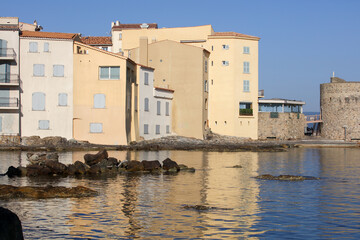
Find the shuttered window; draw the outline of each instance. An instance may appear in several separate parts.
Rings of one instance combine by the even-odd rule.
[[[149,128],[148,124],[144,124],[144,134],[148,134],[149,132]]]
[[[118,66],[116,67],[99,67],[99,76],[100,80],[115,80],[120,79],[120,67]]]
[[[149,111],[149,100],[150,99],[146,98],[144,100],[144,111]]]
[[[56,77],[64,77],[64,65],[53,65],[53,76]]]
[[[159,101],[157,101],[157,115],[161,115],[161,102]]]
[[[33,76],[44,76],[44,71],[45,67],[44,64],[34,64],[33,67]]]
[[[67,93],[59,93],[58,98],[58,105],[61,106],[67,106],[67,97],[68,97]]]
[[[38,124],[40,125],[38,125],[39,129],[44,130],[48,130],[49,128],[49,120],[39,120]]]
[[[249,92],[250,90],[250,85],[249,87],[250,83],[249,80],[244,80],[243,83],[243,91],[245,92]]]
[[[149,85],[149,73],[145,72],[144,77],[144,85]]]
[[[166,133],[169,134],[170,132],[170,126],[168,125],[166,125]]]
[[[166,102],[166,116],[169,116],[169,111],[170,105],[169,107],[169,102]]]
[[[95,94],[94,97],[94,108],[105,108],[106,101],[106,97],[105,94]]]
[[[102,133],[103,131],[103,127],[102,123],[90,123],[90,133]]]
[[[44,52],[49,52],[49,44],[50,43],[46,42],[44,44]]]
[[[250,63],[248,62],[244,62],[243,68],[244,66],[243,72],[246,73],[250,73],[250,71],[249,67]]]
[[[38,52],[38,43],[36,42],[29,42],[29,52]]]
[[[32,94],[32,110],[35,111],[44,111],[45,109],[45,93],[40,92],[36,92]]]
[[[160,134],[160,125],[156,125],[156,134]]]

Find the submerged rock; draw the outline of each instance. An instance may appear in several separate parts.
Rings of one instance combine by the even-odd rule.
[[[242,166],[240,165],[233,165],[235,166],[227,167],[228,168],[242,168]]]
[[[166,158],[163,162],[163,168],[165,171],[172,172],[176,172],[180,171],[180,168],[178,164],[174,161],[169,158]]]
[[[143,163],[136,160],[132,160],[131,162],[130,160],[125,168],[128,172],[135,172],[144,171],[144,167]]]
[[[95,154],[85,154],[84,157],[85,163],[90,166],[94,165],[100,162],[104,159],[108,159],[108,154],[106,150],[102,150]]]
[[[179,164],[178,167],[179,165],[180,171],[191,172],[195,172],[195,168],[191,167],[189,167],[183,164]]]
[[[0,185],[0,199],[27,198],[39,199],[48,198],[74,198],[87,197],[96,196],[97,192],[91,189],[85,187],[79,186],[70,188],[59,186],[34,187],[29,186],[19,187],[8,185]]]
[[[189,209],[201,211],[211,210],[215,209],[220,210],[232,210],[232,208],[226,208],[212,207],[204,205],[184,205],[183,208],[185,209]]]
[[[319,180],[319,178],[310,176],[304,176],[288,175],[284,175],[274,176],[269,174],[265,174],[256,177],[254,178],[265,180],[273,180],[290,181],[296,181],[313,180]]]
[[[23,234],[21,222],[17,215],[11,211],[5,208],[1,207],[0,208],[0,239],[3,240],[22,240],[24,239]]]

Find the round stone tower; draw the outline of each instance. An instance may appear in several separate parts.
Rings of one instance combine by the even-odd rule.
[[[340,78],[332,77],[330,83],[325,83],[320,85],[320,104],[323,123],[321,131],[323,137],[330,139],[345,139],[346,134],[346,140],[353,140],[360,139],[360,82],[347,82]]]

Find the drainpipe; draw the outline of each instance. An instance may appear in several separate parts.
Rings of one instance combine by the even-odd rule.
[[[347,125],[345,125],[343,126],[344,130],[344,140],[346,143],[346,139],[347,131],[346,133],[347,127]]]

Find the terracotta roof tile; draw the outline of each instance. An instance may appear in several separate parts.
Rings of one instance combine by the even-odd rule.
[[[120,25],[115,25],[111,28],[115,30],[130,29],[141,29],[141,25],[143,24],[118,24]],[[158,26],[157,23],[148,23],[149,27],[147,28],[156,28],[157,30]]]
[[[225,36],[223,37],[231,36],[243,38],[247,38],[257,40],[261,39],[260,38],[255,36],[247,35],[239,33],[233,32],[216,32],[213,34],[209,36],[220,36],[218,37]]]
[[[86,37],[81,37],[81,41],[86,44],[91,45],[112,45],[111,37],[105,37],[103,36],[99,37],[90,36]]]
[[[28,37],[41,38],[45,38],[64,39],[75,39],[78,35],[79,34],[70,33],[66,33],[50,32],[32,31],[22,31],[20,35],[22,37]]]
[[[3,24],[5,25],[0,25],[0,29],[7,30],[19,30],[19,26],[17,25],[7,25]]]

